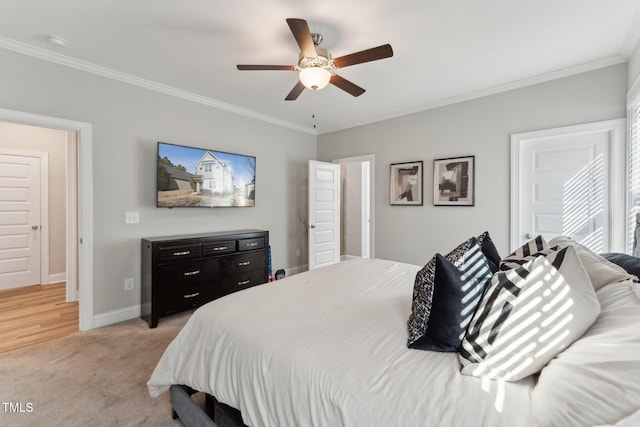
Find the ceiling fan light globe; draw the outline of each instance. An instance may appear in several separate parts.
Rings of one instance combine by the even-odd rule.
[[[300,70],[299,77],[301,83],[306,87],[312,90],[318,90],[323,88],[329,83],[331,76],[330,72],[327,69],[318,67],[311,67]]]

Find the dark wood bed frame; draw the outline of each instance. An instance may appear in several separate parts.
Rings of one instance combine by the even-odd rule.
[[[211,395],[204,393],[205,402],[203,409],[197,402],[193,400],[192,396],[199,392],[187,386],[179,385],[173,385],[170,389],[170,400],[172,407],[172,419],[179,419],[184,423],[186,427],[249,427],[244,424],[239,410],[219,402]]]

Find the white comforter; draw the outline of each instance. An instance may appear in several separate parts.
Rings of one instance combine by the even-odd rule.
[[[514,383],[487,381],[461,375],[456,354],[407,349],[406,323],[411,310],[412,288],[418,266],[382,260],[355,259],[298,275],[230,295],[212,302],[197,310],[161,358],[148,383],[151,396],[159,396],[173,384],[184,384],[213,395],[220,401],[240,410],[245,423],[251,426],[493,426],[528,426],[532,424],[531,395],[534,383],[531,378]]]

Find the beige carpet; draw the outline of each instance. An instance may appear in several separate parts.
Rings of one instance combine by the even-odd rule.
[[[147,392],[146,382],[168,343],[173,339],[189,317],[189,312],[160,320],[158,328],[150,329],[142,319],[135,319],[118,324],[53,340],[26,348],[0,353],[0,426],[182,426],[181,421],[172,421],[168,393],[156,399],[152,399]]]

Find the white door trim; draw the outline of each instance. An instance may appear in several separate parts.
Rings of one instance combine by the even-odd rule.
[[[94,325],[93,288],[93,199],[92,190],[93,186],[92,179],[92,125],[87,123],[17,111],[0,108],[0,120],[15,123],[39,126],[77,132],[78,166],[78,196],[77,200],[78,206],[78,220],[77,229],[79,234],[76,241],[78,249],[77,264],[72,267],[67,266],[68,271],[78,271],[80,297],[79,302],[79,330],[84,331],[93,329]],[[67,255],[67,260],[75,263],[76,258]],[[74,245],[67,245],[68,248]]]
[[[370,258],[375,258],[375,154],[369,154],[367,155],[363,155],[345,158],[334,159],[333,162],[338,164],[356,162],[369,162],[370,166],[369,181],[369,211],[370,215],[369,234],[369,254]]]
[[[66,204],[67,208],[66,223],[66,246],[67,250],[66,263],[66,280],[67,302],[79,301],[77,264],[78,256],[78,179],[77,181],[79,160],[78,156],[77,133],[69,131],[67,134],[67,148],[66,153],[67,157],[66,188]]]
[[[362,174],[361,179],[361,198],[362,202],[361,213],[361,252],[363,257],[368,258],[372,258],[371,253],[371,232],[372,228],[371,217],[371,205],[370,201],[371,193],[370,189],[371,185],[371,162],[365,161],[361,163],[361,170]]]
[[[49,270],[49,221],[48,202],[49,198],[48,193],[48,153],[44,152],[6,148],[0,147],[0,154],[40,158],[40,224],[30,224],[40,226],[39,235],[40,248],[39,283],[45,285],[50,283]]]
[[[608,191],[610,210],[609,214],[610,222],[610,251],[624,252],[626,245],[627,233],[626,210],[625,149],[625,119],[610,120],[557,128],[514,134],[511,135],[511,178],[510,201],[511,206],[510,223],[510,251],[521,245],[520,237],[523,231],[519,228],[520,208],[519,198],[520,178],[520,167],[521,143],[533,139],[539,139],[564,135],[574,135],[609,132],[611,136],[611,144],[609,148],[610,160],[610,182]]]

